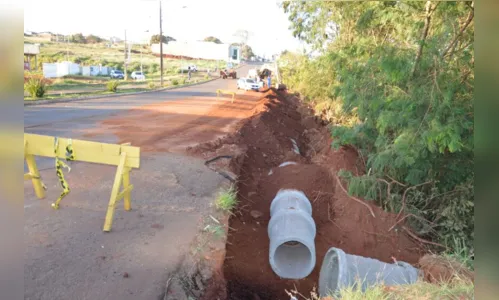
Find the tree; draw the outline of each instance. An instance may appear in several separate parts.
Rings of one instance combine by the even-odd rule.
[[[414,230],[423,237],[436,239],[452,248],[455,242],[473,249],[474,233],[474,84],[474,2],[413,2],[395,1],[385,2],[287,1],[281,6],[289,16],[294,36],[312,45],[321,54],[315,58],[289,53],[281,58],[281,74],[287,85],[301,93],[304,98],[314,102],[316,106],[334,125],[332,134],[335,147],[350,145],[357,148],[364,166],[365,175],[355,176],[345,171],[340,174],[349,181],[349,192],[377,202],[383,207],[398,214],[411,214],[418,217],[407,218]]]
[[[72,43],[86,43],[86,40],[82,33],[79,33],[72,35],[70,40],[71,40]]]
[[[91,35],[93,34],[89,35],[85,38],[86,43],[98,43],[102,42],[102,39],[99,37],[95,35]]]
[[[222,41],[219,39],[215,37],[211,36],[207,37],[204,40],[204,41],[209,42],[213,42],[217,44],[222,44]]]
[[[156,44],[160,43],[160,35],[158,34],[154,35],[152,35],[150,40],[150,44]],[[167,44],[170,41],[175,41],[177,40],[172,37],[163,35],[161,39],[163,43]]]
[[[233,46],[237,46],[241,48],[241,56],[242,58],[247,60],[249,59],[253,56],[255,56],[255,55],[252,50],[252,48],[248,45],[243,45],[240,43],[234,43],[230,44]]]

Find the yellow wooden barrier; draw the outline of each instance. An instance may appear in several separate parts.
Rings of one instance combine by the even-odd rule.
[[[45,197],[45,188],[41,179],[35,160],[35,156],[42,156],[55,158],[56,154],[58,158],[62,159],[66,158],[66,149],[69,144],[76,154],[74,160],[100,164],[115,165],[117,169],[103,228],[103,230],[107,232],[111,230],[113,218],[116,202],[123,198],[124,200],[124,209],[128,212],[131,208],[131,197],[130,193],[134,186],[130,184],[129,173],[132,168],[140,168],[140,148],[131,146],[129,143],[120,145],[95,142],[63,138],[57,138],[57,149],[55,149],[56,141],[56,137],[24,133],[24,155],[29,171],[24,177],[25,180],[32,180],[33,186],[37,197],[41,199]],[[123,182],[123,189],[120,193],[120,188]]]
[[[235,102],[234,101],[235,95],[236,93],[235,92],[224,90],[218,89],[216,90],[217,96],[217,100],[220,94],[227,94],[232,95],[232,99],[231,103]]]

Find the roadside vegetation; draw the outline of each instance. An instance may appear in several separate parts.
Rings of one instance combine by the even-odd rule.
[[[319,297],[317,292],[313,291],[310,296],[299,295],[294,291],[287,292],[290,296],[294,296],[296,299],[315,300],[332,300],[336,299],[349,300],[416,300],[439,299],[474,299],[474,287],[471,281],[457,277],[450,282],[442,283],[438,285],[422,281],[418,281],[414,284],[409,285],[389,286],[378,285],[367,289],[363,292],[359,287],[361,282],[358,282],[356,287],[350,287],[342,289],[336,296]]]
[[[106,83],[106,85],[107,91],[114,92],[116,92],[119,85],[119,81],[115,80],[111,80]]]
[[[67,43],[61,36],[59,41],[49,41],[35,37],[24,36],[25,43],[40,43],[40,53],[38,57],[36,67],[38,71],[25,72],[25,100],[70,98],[74,97],[98,95],[108,93],[107,84],[112,78],[105,76],[90,76],[72,75],[44,81],[44,93],[40,87],[38,96],[30,92],[34,89],[27,86],[28,79],[43,77],[42,69],[44,63],[50,63],[68,61],[88,66],[101,64],[105,66],[124,71],[124,43],[113,43],[92,35],[85,37],[79,34],[74,34]],[[149,90],[160,87],[160,72],[159,57],[152,54],[148,45],[133,45],[131,51],[131,58],[127,68],[128,80],[119,80],[119,87],[112,93],[123,93]],[[205,70],[210,69],[213,76],[214,72],[215,67],[222,68],[226,66],[225,61],[188,60],[164,58],[164,87],[198,82],[210,79]],[[187,74],[181,70],[191,64],[197,65],[199,71],[193,73],[190,82],[186,78]],[[146,77],[145,81],[133,81],[130,76],[132,72],[141,70],[141,61],[143,71]],[[31,85],[35,84],[34,80]]]
[[[36,98],[40,98],[44,96],[47,91],[47,87],[51,84],[51,81],[47,79],[43,78],[43,76],[32,76],[30,77],[25,77],[24,80],[24,91],[31,97]]]
[[[215,202],[215,204],[216,208],[228,213],[232,212],[232,210],[236,207],[237,203],[237,193],[236,189],[234,185],[231,185],[230,187],[220,192],[219,196],[218,197]]]
[[[349,193],[377,203],[381,207],[398,215],[399,222],[406,222],[421,241],[431,241],[435,251],[454,257],[472,268],[474,255],[474,8],[474,2],[382,2],[288,1],[283,3],[283,9],[288,12],[294,35],[315,46],[315,56],[287,52],[280,57],[279,66],[283,80],[290,89],[296,92],[330,123],[334,147],[348,146],[356,148],[364,168],[359,176],[342,170],[339,175],[349,181]],[[395,292],[382,299],[423,299],[422,294],[402,298]],[[422,283],[418,286],[421,292],[428,291],[430,296],[433,288]],[[463,288],[469,291],[473,288],[467,283]],[[452,289],[444,286],[439,292]]]
[[[66,76],[61,78],[49,79],[44,78],[41,72],[25,72],[24,99],[28,101],[41,99],[48,100],[70,98],[85,96],[94,96],[109,93],[108,86],[109,82],[117,82],[118,85],[113,93],[126,93],[144,91],[160,88],[160,78],[150,79],[144,81],[126,80],[115,80],[108,77],[96,76],[88,76],[74,75]],[[211,79],[202,74],[193,74],[191,80],[184,79],[186,75],[179,74],[171,76],[165,76],[163,87],[178,86],[181,81],[184,85],[203,81]],[[43,78],[43,95],[40,93],[36,96],[30,92],[34,83],[42,79],[38,78]],[[31,78],[38,80],[29,84]]]

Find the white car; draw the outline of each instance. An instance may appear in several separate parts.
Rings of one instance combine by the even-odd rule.
[[[252,90],[259,90],[260,86],[259,85],[254,79],[244,78],[240,78],[237,82],[237,88],[240,89],[247,90],[245,91]]]
[[[146,79],[144,74],[143,73],[138,71],[134,71],[133,73],[132,71],[131,77],[132,79],[137,80],[144,80]]]
[[[120,79],[124,79],[124,73],[122,71],[118,70],[112,70],[110,74],[110,77],[114,79],[115,78]]]

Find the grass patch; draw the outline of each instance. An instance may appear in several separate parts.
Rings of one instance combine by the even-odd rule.
[[[218,225],[210,225],[212,224],[208,225],[203,230],[212,234],[217,238],[221,238],[224,237],[225,233],[225,231],[222,225],[216,224]]]
[[[106,87],[107,91],[115,93],[116,92],[117,92],[118,87],[120,83],[116,80],[112,80],[107,82]]]
[[[387,287],[379,285],[368,289],[363,293],[360,289],[354,288],[345,289],[340,292],[341,296],[341,299],[354,300],[359,300],[363,299],[368,300],[384,300],[413,299],[417,300],[430,299],[473,299],[474,295],[474,287],[473,283],[457,279],[450,283],[444,283],[438,285],[420,281],[412,285],[403,285]]]
[[[237,203],[237,193],[236,188],[232,184],[228,189],[221,192],[215,202],[215,204],[216,208],[222,210],[226,212],[231,212],[235,207]]]
[[[473,282],[456,277],[455,279],[450,282],[438,284],[433,284],[420,280],[411,285],[403,285],[391,286],[377,285],[369,288],[364,292],[360,289],[361,284],[359,280],[356,287],[350,287],[342,289],[336,297],[333,296],[319,297],[316,291],[312,291],[309,298],[299,295],[296,291],[288,292],[288,295],[296,297],[296,299],[319,300],[334,300],[338,299],[347,300],[418,300],[441,299],[474,299],[474,286]]]
[[[71,76],[74,78],[59,78],[54,80],[53,84],[47,86],[50,87],[43,97],[33,97],[25,93],[24,101],[51,100],[64,99],[111,94],[114,92],[108,92],[105,84],[115,80],[104,79],[106,80],[99,79],[97,80],[80,79],[76,76]],[[130,93],[151,90],[157,88],[161,88],[159,77],[149,79],[146,81],[119,80],[119,86],[115,93]],[[190,82],[186,82],[183,84],[178,80],[183,78],[181,76],[164,76],[165,81],[163,87],[167,87],[173,85],[177,87],[181,87],[188,84],[197,83],[209,80],[198,80],[203,77],[200,76]]]
[[[470,270],[474,271],[474,252],[466,246],[464,240],[456,238],[449,244],[453,245],[453,248],[443,253],[443,257],[448,259],[453,260],[458,262]]]
[[[49,100],[56,100],[73,98],[86,97],[114,94],[131,93],[136,92],[147,91],[150,89],[146,88],[140,88],[120,89],[118,88],[116,92],[105,91],[89,92],[74,93],[60,94],[44,96],[43,98],[29,97],[24,97],[24,101],[28,101]]]

